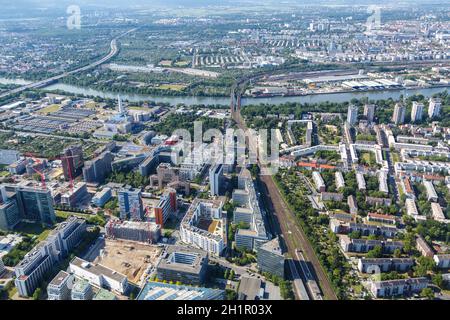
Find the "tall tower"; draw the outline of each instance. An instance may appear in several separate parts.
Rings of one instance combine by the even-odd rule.
[[[125,112],[126,112],[121,99],[119,94],[118,97],[118,110],[120,114],[125,114]]]
[[[441,99],[437,98],[430,98],[429,102],[428,115],[430,119],[437,117],[440,115],[441,107]]]
[[[412,107],[411,118],[411,122],[421,121],[422,119],[423,110],[424,106],[422,103],[417,103],[419,102],[414,101]]]
[[[347,118],[347,122],[351,125],[354,125],[357,121],[358,111],[358,107],[354,105],[349,105],[348,110]]]
[[[397,103],[395,106],[392,121],[397,125],[402,124],[404,121],[406,108],[401,103]]]

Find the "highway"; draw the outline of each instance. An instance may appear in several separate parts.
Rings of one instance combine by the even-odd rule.
[[[136,30],[136,27],[122,34],[111,40],[110,45],[110,51],[107,55],[100,59],[87,65],[52,77],[25,85],[11,90],[3,93],[0,95],[0,99],[8,96],[14,94],[30,89],[40,88],[44,87],[65,77],[71,75],[94,68],[106,62],[112,58],[117,54],[119,50],[117,44],[117,40],[127,34]]]
[[[304,266],[308,265],[308,272],[304,280],[310,290],[310,295],[312,299],[323,299],[316,291],[310,289],[315,286],[308,285],[317,278],[319,284],[325,299],[332,300],[337,300],[337,297],[326,274],[321,265],[309,241],[296,220],[295,214],[291,211],[274,182],[272,175],[260,175],[260,182],[266,190],[260,190],[268,212],[273,212],[271,225],[278,230],[271,231],[281,233],[287,248],[287,250],[292,259],[298,258],[299,254],[297,249],[301,249],[301,256],[304,257]],[[246,131],[247,127],[240,112],[239,97],[241,90],[240,85],[246,82],[240,81],[233,89],[231,96],[231,105],[232,117],[236,122],[239,129]],[[295,265],[295,260],[294,263],[288,263],[292,275],[294,279],[298,271]],[[297,298],[301,299],[300,289],[294,280],[294,285]],[[249,149],[254,148],[255,140],[249,138]]]

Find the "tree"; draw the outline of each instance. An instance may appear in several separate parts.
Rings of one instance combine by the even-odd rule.
[[[397,249],[394,250],[393,254],[395,258],[400,258],[401,256],[401,250],[397,248]]]
[[[369,251],[368,252],[366,256],[368,258],[381,258],[382,256],[382,247],[378,245],[374,247],[375,248]]]
[[[444,287],[444,281],[443,277],[441,273],[439,273],[435,275],[432,278],[432,280],[433,284],[434,284],[439,287],[442,288]]]
[[[32,296],[33,300],[39,300],[40,296],[41,296],[42,292],[41,288],[37,288],[34,292]]]
[[[430,288],[426,288],[422,289],[422,290],[420,294],[420,296],[426,298],[430,300],[434,299],[434,293],[432,289]]]

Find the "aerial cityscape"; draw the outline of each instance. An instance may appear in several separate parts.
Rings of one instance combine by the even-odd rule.
[[[446,0],[385,1],[367,0],[272,1],[242,0],[93,1],[21,0],[1,5],[0,24],[0,300],[180,300],[258,301],[266,304],[268,315],[271,301],[318,300],[450,300],[450,3]],[[249,308],[234,314],[259,314],[260,310]],[[205,317],[217,310],[199,309]]]

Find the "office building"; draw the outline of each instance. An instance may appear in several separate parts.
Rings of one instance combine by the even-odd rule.
[[[5,199],[0,199],[0,230],[12,230],[20,221],[20,214],[18,205],[15,194],[11,194],[11,198],[6,195],[6,191],[3,191],[5,195]]]
[[[18,204],[20,214],[22,219],[30,220],[47,224],[53,224],[56,220],[55,212],[53,205],[53,199],[50,190],[43,188],[38,187],[20,186],[15,186],[16,197]]]
[[[89,282],[89,281],[82,279],[76,279],[71,291],[71,299],[74,300],[91,300],[93,297],[93,293],[92,286]]]
[[[161,226],[155,223],[146,221],[127,221],[110,219],[105,226],[106,236],[115,239],[121,239],[140,242],[151,243],[156,243],[159,239],[161,235]]]
[[[210,192],[211,196],[216,196],[220,195],[221,187],[222,189],[223,177],[223,169],[224,169],[222,164],[218,164],[211,167],[209,174],[210,186]]]
[[[6,269],[5,266],[1,257],[0,258],[0,274],[1,276]]]
[[[112,189],[108,187],[104,187],[103,189],[95,194],[91,201],[93,205],[97,206],[98,207],[103,207],[112,197]]]
[[[353,125],[357,122],[358,112],[358,106],[353,105],[349,105],[348,108],[347,118],[347,122],[349,125]]]
[[[163,280],[175,282],[180,282],[184,284],[190,284],[197,285],[203,283],[205,280],[208,262],[208,255],[206,251],[197,248],[176,246],[168,246],[166,250],[162,254],[156,268],[157,277],[159,280]]]
[[[278,237],[265,243],[260,246],[257,252],[257,262],[259,269],[263,272],[267,272],[271,274],[276,275],[284,279],[285,263],[285,258],[283,254],[281,249],[280,244]]]
[[[108,301],[117,300],[117,298],[115,294],[109,291],[102,288],[100,289],[99,289],[95,295],[92,300],[99,300]]]
[[[105,151],[97,157],[90,161],[86,161],[82,170],[83,172],[83,178],[85,182],[92,183],[103,183],[106,177],[111,173],[112,169],[112,162],[114,158],[111,152]]]
[[[376,106],[373,104],[366,104],[364,107],[364,115],[369,123],[373,122],[375,114],[375,110]]]
[[[405,119],[406,107],[401,104],[402,103],[397,103],[394,108],[394,111],[392,121],[395,125],[403,124]]]
[[[143,206],[141,190],[140,189],[132,188],[131,186],[127,186],[122,188],[118,191],[118,198],[120,214],[120,218],[123,220],[141,221],[144,217],[144,210]]]
[[[155,219],[156,223],[162,227],[169,217],[177,211],[177,204],[176,191],[172,189],[168,189],[161,197],[158,205],[154,208],[155,212]]]
[[[76,256],[70,263],[69,269],[75,276],[88,281],[93,285],[102,288],[115,291],[121,294],[125,294],[128,290],[128,281],[126,276],[102,265],[86,261]]]
[[[223,201],[219,199],[211,200],[195,199],[190,206],[181,223],[180,228],[180,232],[181,240],[186,243],[202,249],[211,254],[218,256],[221,254],[226,246],[227,235],[226,230],[226,221],[225,217],[222,213]]]
[[[46,274],[52,269],[54,265],[69,255],[73,248],[78,245],[82,238],[86,229],[86,220],[71,216],[64,222],[58,225],[49,235],[46,240],[40,243],[25,255],[24,259],[15,267],[15,273],[16,277],[15,284],[18,290],[20,296],[31,296],[36,288],[40,286],[41,282]]]
[[[51,281],[47,287],[48,300],[70,300],[70,292],[69,285],[71,288],[71,281],[73,281],[73,277],[65,271],[60,271]]]
[[[441,116],[440,115],[442,104],[442,103],[441,99],[437,98],[430,98],[429,102],[428,113],[428,117],[431,119],[437,117]]]
[[[158,282],[147,282],[139,294],[136,300],[145,300],[149,301],[158,300],[222,300],[225,298],[224,290],[207,288],[182,285],[170,284]]]
[[[68,191],[61,195],[61,205],[73,208],[74,207],[76,207],[85,200],[88,196],[87,184],[83,182],[79,182],[73,186],[74,187],[68,190]]]
[[[424,106],[422,103],[419,103],[415,101],[413,101],[412,109],[411,114],[411,122],[418,122],[422,120],[422,118]]]
[[[79,144],[74,146],[70,146],[65,149],[64,150],[60,158],[61,158],[62,165],[64,177],[66,181],[72,180],[76,177],[82,173],[82,168],[84,163],[83,158],[83,153],[82,148]]]

